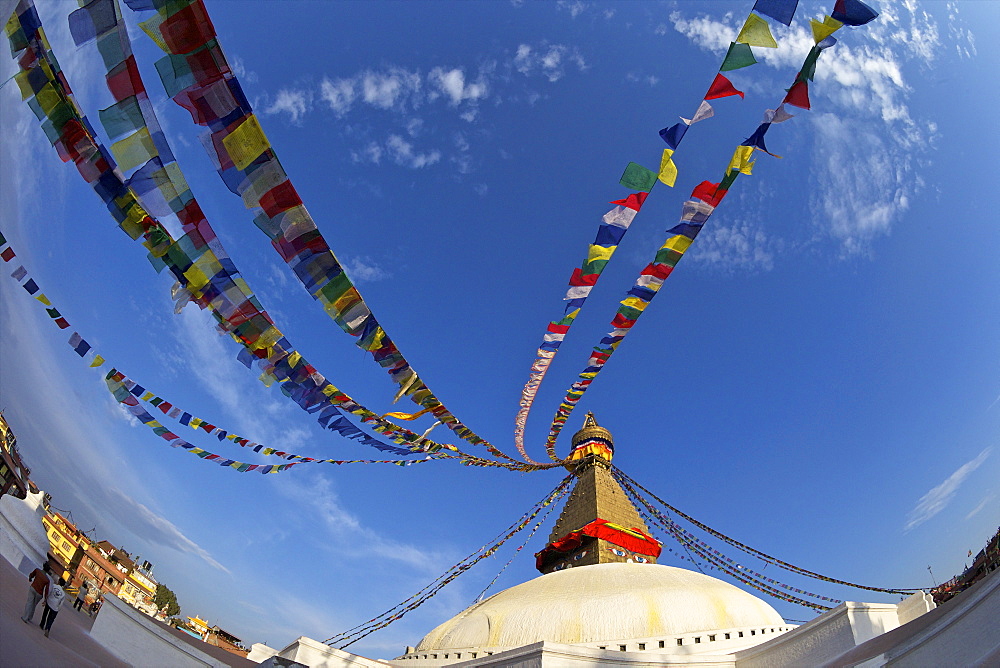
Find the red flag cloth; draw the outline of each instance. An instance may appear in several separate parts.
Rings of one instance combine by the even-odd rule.
[[[601,274],[592,274],[584,275],[581,268],[575,268],[568,285],[575,286],[585,286],[589,285],[591,286],[595,285],[600,275]]]
[[[656,558],[661,554],[662,548],[660,543],[637,528],[626,528],[611,524],[602,519],[598,519],[581,528],[568,534],[562,538],[552,542],[536,555],[536,568],[541,571],[545,566],[568,552],[572,552],[582,545],[586,537],[599,538],[637,554],[647,555]]]
[[[744,99],[744,93],[736,89],[728,79],[721,74],[717,74],[713,82],[704,98],[706,100],[721,98],[734,95],[738,95]]]
[[[561,325],[557,323],[553,322],[547,326],[547,331],[553,333],[567,333],[571,325]]]
[[[286,180],[265,193],[260,199],[259,204],[269,218],[273,218],[280,213],[297,206],[301,205],[302,201],[289,180]]]
[[[795,82],[792,87],[788,90],[783,102],[798,107],[806,109],[810,109],[810,104],[809,100],[807,82],[799,80]]]
[[[173,54],[186,54],[203,45],[215,36],[216,31],[201,0],[196,1],[167,17],[160,25],[160,32],[166,45]]]
[[[715,207],[717,207],[728,191],[719,189],[720,184],[714,183],[707,181],[703,181],[695,187],[691,194],[692,198],[701,200]]]
[[[612,326],[619,329],[630,329],[635,323],[637,319],[630,319],[621,314],[616,314],[611,323]]]
[[[144,86],[134,56],[130,55],[127,59],[112,69],[106,77],[106,82],[109,89],[116,101],[121,101],[129,97],[145,92]]]
[[[668,277],[674,268],[663,264],[649,264],[641,273],[644,275],[652,276],[657,278],[664,279]]]
[[[634,210],[638,212],[649,193],[647,192],[638,192],[629,195],[629,196],[621,200],[612,201],[609,203],[620,205]]]

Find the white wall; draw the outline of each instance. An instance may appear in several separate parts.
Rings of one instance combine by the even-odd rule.
[[[41,521],[45,513],[42,503],[44,492],[34,494],[28,493],[26,499],[22,500],[8,494],[0,497],[0,554],[26,577],[33,569],[38,568],[47,560],[49,542]]]
[[[151,619],[111,594],[107,594],[91,630],[91,636],[106,649],[124,662],[145,668],[199,668],[204,667],[221,668],[229,666],[174,636]]]

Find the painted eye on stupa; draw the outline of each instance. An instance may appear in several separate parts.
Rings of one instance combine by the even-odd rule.
[[[628,554],[623,550],[621,550],[617,548],[612,548],[612,552],[617,556],[622,557],[624,557]]]
[[[634,561],[637,563],[648,563],[648,559],[642,556],[638,555],[634,555]]]
[[[584,552],[585,553],[581,553],[574,555],[573,559],[574,561],[579,560],[584,557],[586,553]]]

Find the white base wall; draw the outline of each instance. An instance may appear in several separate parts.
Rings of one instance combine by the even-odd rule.
[[[5,558],[20,572],[26,576],[33,570],[40,567],[47,559],[49,542],[41,520],[45,513],[42,503],[44,492],[34,494],[28,493],[26,499],[19,499],[10,495],[0,496],[0,554]]]
[[[148,617],[111,594],[106,594],[102,605],[90,633],[94,640],[124,662],[145,668],[228,668],[228,664],[221,662],[208,654],[200,651],[170,634]]]

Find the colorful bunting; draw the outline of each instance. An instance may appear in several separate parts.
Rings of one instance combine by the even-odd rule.
[[[859,26],[864,25],[875,19],[879,14],[870,7],[859,0],[836,0],[834,10],[831,14],[832,18],[844,24],[852,26]]]
[[[717,74],[704,98],[706,100],[721,98],[735,95],[739,95],[742,99],[745,97],[744,93],[736,89],[728,79],[721,74]]]
[[[672,149],[676,150],[681,140],[688,129],[690,123],[678,123],[673,126],[660,130],[659,134],[668,145]]]
[[[735,41],[739,43],[744,43],[751,46],[756,46],[770,48],[777,48],[777,44],[772,35],[768,23],[763,19],[755,14],[751,13],[739,33]]]
[[[810,25],[815,44],[818,44],[845,25],[827,14],[822,22],[810,19]]]
[[[732,42],[720,68],[721,73],[750,66],[757,63],[749,44],[737,42]]]
[[[790,25],[797,7],[798,0],[756,0],[752,10],[770,17],[786,25]]]

